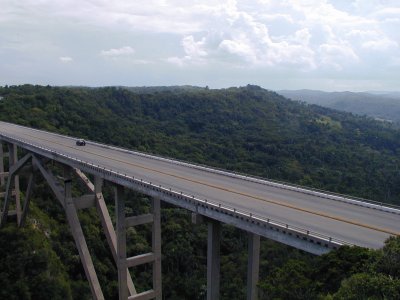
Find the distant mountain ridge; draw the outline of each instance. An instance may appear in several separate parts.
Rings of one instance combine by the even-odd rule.
[[[391,122],[400,123],[400,92],[326,92],[314,90],[282,90],[276,92],[286,97],[295,100],[299,100],[311,104],[315,104],[326,107],[349,112],[360,115],[367,115],[379,120],[385,120]]]

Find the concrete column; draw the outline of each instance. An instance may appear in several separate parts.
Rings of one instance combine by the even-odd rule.
[[[248,259],[247,282],[247,300],[258,300],[258,292],[257,285],[259,277],[259,267],[260,245],[260,236],[249,232],[248,235]]]
[[[0,142],[0,186],[4,186],[5,184],[4,167],[4,157],[3,144],[4,143]]]
[[[207,259],[207,300],[219,300],[220,280],[220,248],[221,230],[221,226],[220,222],[214,221],[208,221],[208,236]]]
[[[128,299],[127,276],[128,270],[127,270],[126,247],[126,239],[125,216],[125,202],[123,198],[123,187],[119,185],[115,189],[115,196],[116,226],[117,248],[117,260],[118,276],[119,296],[119,300],[124,300]]]
[[[22,212],[21,218],[19,223],[19,227],[23,227],[25,223],[26,218],[29,208],[30,201],[32,193],[33,188],[35,183],[34,184],[35,179],[35,175],[33,171],[32,172],[29,176],[27,189],[25,195],[25,199],[24,206]]]
[[[66,166],[64,169],[64,175],[65,179],[64,184],[64,206],[66,214],[74,240],[78,249],[79,255],[85,271],[85,273],[88,279],[92,294],[94,300],[104,300],[104,298],[90,254],[79,220],[78,216],[72,197],[72,189],[71,168]]]
[[[160,198],[152,198],[152,211],[154,218],[152,232],[152,250],[155,256],[155,260],[153,264],[153,289],[156,294],[156,298],[154,299],[161,300],[162,298],[162,284],[161,261],[161,219]]]
[[[15,207],[17,218],[17,224],[19,224],[20,223],[21,215],[20,192],[19,177],[19,175],[15,175],[14,178],[15,199]],[[17,149],[17,145],[13,144],[9,144],[9,171],[11,167],[11,166],[15,165],[18,161]]]

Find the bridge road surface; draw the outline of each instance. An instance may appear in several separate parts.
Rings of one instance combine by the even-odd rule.
[[[6,123],[0,121],[0,134],[25,141],[67,155],[125,174],[151,182],[158,185],[203,199],[223,204],[264,217],[325,235],[360,246],[372,248],[379,248],[383,246],[385,240],[391,235],[400,235],[400,215],[343,202],[275,187],[259,183],[215,173],[166,160],[159,160],[112,147],[108,147],[87,141],[86,146],[76,146],[76,138],[67,137]]]

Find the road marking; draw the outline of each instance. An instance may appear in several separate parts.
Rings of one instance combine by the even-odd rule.
[[[400,234],[399,232],[395,232],[385,228],[380,228],[362,223],[357,222],[345,219],[337,216],[333,216],[322,212],[306,209],[293,205],[285,203],[280,202],[275,200],[266,199],[258,196],[252,195],[245,193],[204,182],[161,171],[147,167],[134,163],[114,158],[100,154],[91,152],[86,150],[82,148],[78,148],[75,146],[66,145],[59,142],[52,141],[45,138],[40,138],[36,136],[25,133],[21,133],[35,139],[38,139],[76,150],[78,149],[83,152],[97,156],[129,165],[149,171],[176,178],[182,180],[202,185],[224,191],[242,196],[253,199],[259,200],[268,203],[315,215],[341,222],[385,233],[392,235],[399,236]]]

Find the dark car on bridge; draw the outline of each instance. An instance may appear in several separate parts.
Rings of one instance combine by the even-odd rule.
[[[79,146],[85,146],[86,144],[85,140],[81,139],[79,139],[76,141],[76,145]]]

